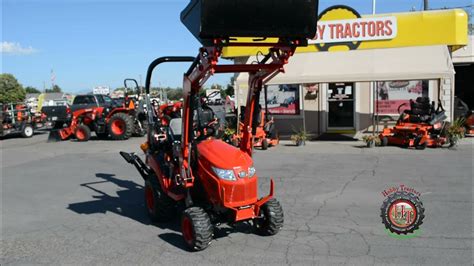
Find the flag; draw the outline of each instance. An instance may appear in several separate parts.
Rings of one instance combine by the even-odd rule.
[[[56,77],[56,76],[53,70],[51,70],[51,82],[54,84]]]

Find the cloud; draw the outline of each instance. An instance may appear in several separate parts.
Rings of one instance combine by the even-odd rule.
[[[32,54],[37,52],[37,50],[30,46],[26,47],[22,47],[21,44],[13,42],[3,41],[0,48],[0,53],[10,55],[27,55]]]

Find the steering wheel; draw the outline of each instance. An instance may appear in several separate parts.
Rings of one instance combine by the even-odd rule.
[[[217,132],[217,127],[215,126],[218,126],[219,122],[217,118],[216,118],[207,124],[207,125],[200,127],[197,125],[193,126],[195,127],[195,131],[199,133],[197,134],[196,135],[197,139],[204,140],[202,139],[206,139],[209,137],[214,136]]]

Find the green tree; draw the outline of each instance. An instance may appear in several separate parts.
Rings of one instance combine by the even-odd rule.
[[[12,74],[0,74],[0,103],[4,103],[21,102],[25,99],[26,94],[25,91],[22,86]]]
[[[62,91],[62,90],[59,86],[55,84],[52,89],[46,89],[45,92],[48,93],[61,93]]]
[[[229,96],[234,96],[235,94],[234,84],[235,82],[235,77],[231,77],[230,82],[227,86],[225,90],[225,94]]]
[[[28,93],[41,93],[39,90],[33,87],[29,86],[25,87],[25,92]]]

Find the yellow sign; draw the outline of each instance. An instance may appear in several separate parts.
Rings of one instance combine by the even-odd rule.
[[[455,50],[468,44],[468,15],[464,10],[460,9],[384,14],[360,16],[356,11],[351,8],[343,6],[335,6],[323,11],[320,16],[321,26],[326,25],[324,33],[319,28],[314,40],[309,40],[309,46],[298,48],[296,52],[345,51],[353,49],[371,49],[392,48],[416,46],[446,45]],[[223,56],[229,58],[253,56],[260,52],[266,53],[266,48],[250,47],[225,47],[223,51]],[[238,42],[252,42],[252,38],[239,38]],[[326,44],[317,39],[325,36],[330,40]],[[266,42],[276,42],[278,39],[267,39]],[[363,32],[367,35],[365,39],[360,37]],[[336,37],[341,38],[341,42],[337,42]],[[359,35],[356,39],[353,35]]]

